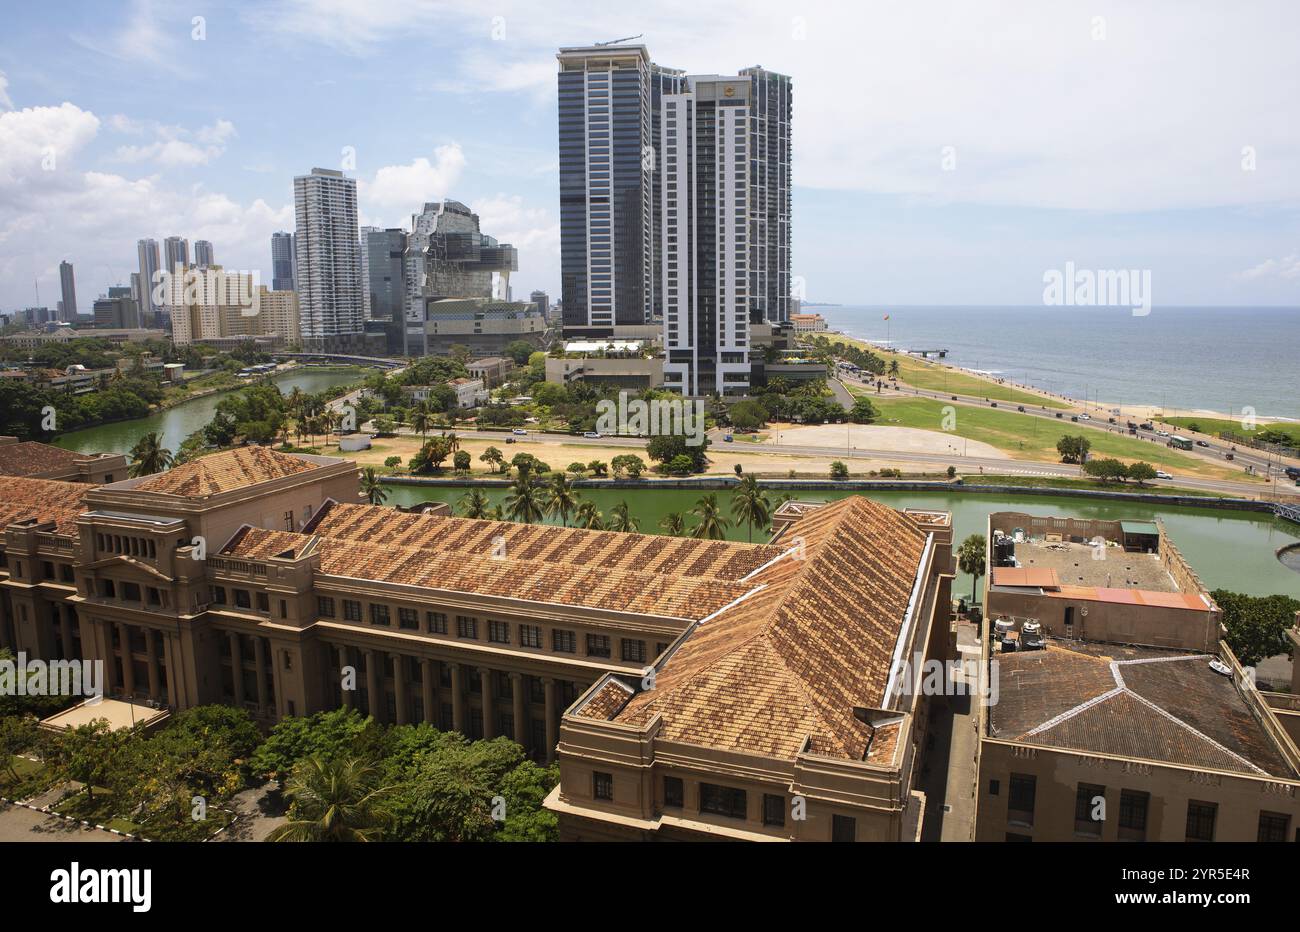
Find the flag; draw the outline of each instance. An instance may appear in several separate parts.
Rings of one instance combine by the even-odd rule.
[[[886,314],[885,316],[884,314],[883,320],[887,321],[890,319],[890,315]]]

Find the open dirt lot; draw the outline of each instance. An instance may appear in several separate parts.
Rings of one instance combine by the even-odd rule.
[[[789,426],[776,428],[768,432],[768,443],[779,445],[833,447],[843,448],[847,443],[855,449],[887,450],[910,453],[957,454],[980,457],[1009,458],[1006,453],[986,443],[965,439],[941,432],[905,427],[892,426],[831,424],[827,425]]]

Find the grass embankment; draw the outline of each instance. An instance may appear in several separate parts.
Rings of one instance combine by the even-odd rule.
[[[1125,462],[1145,461],[1155,466],[1201,477],[1242,480],[1244,473],[1205,462],[1157,443],[1066,422],[1049,422],[1037,417],[996,409],[956,405],[954,435],[990,444],[1017,459],[1045,462],[1060,462],[1055,443],[1064,435],[1082,435],[1090,441],[1092,455],[1119,459]],[[865,392],[854,392],[869,395],[880,413],[874,424],[941,430],[944,422],[943,401],[919,398],[880,398]]]
[[[949,366],[924,360],[904,353],[892,352],[852,338],[827,334],[828,339],[858,346],[883,358],[887,365],[893,361],[898,361],[900,381],[919,389],[971,396],[1028,405],[1043,406],[1054,409],[1068,409],[1072,405],[1062,400],[1019,389],[966,373]]]
[[[1213,497],[1225,497],[1225,493],[1165,486],[1141,485],[1132,482],[1120,483],[1103,483],[1097,480],[1039,476],[982,474],[977,476],[965,475],[961,478],[964,486],[1015,486],[1019,487],[1059,489],[1063,491],[1078,490],[1121,492],[1154,495]]]
[[[1193,416],[1178,416],[1161,419],[1165,423],[1189,430],[1216,437],[1223,432],[1248,436],[1253,432],[1244,429],[1239,421],[1230,419],[1197,417]],[[1265,429],[1282,432],[1288,436],[1292,445],[1300,447],[1300,423],[1278,422],[1279,423],[1257,423],[1254,434]]]

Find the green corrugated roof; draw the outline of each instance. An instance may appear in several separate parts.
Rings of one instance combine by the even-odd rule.
[[[1159,532],[1156,524],[1152,522],[1130,521],[1120,521],[1123,534],[1146,535],[1158,535]]]

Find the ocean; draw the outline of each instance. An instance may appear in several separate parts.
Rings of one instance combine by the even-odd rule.
[[[1251,407],[1257,417],[1300,419],[1300,359],[1300,308],[1153,307],[1147,316],[1135,316],[1128,308],[807,305],[806,310],[823,314],[831,328],[866,341],[890,342],[897,349],[948,349],[946,363],[1076,398],[1131,405],[1160,405],[1169,417],[1198,408],[1241,416],[1242,408]]]

